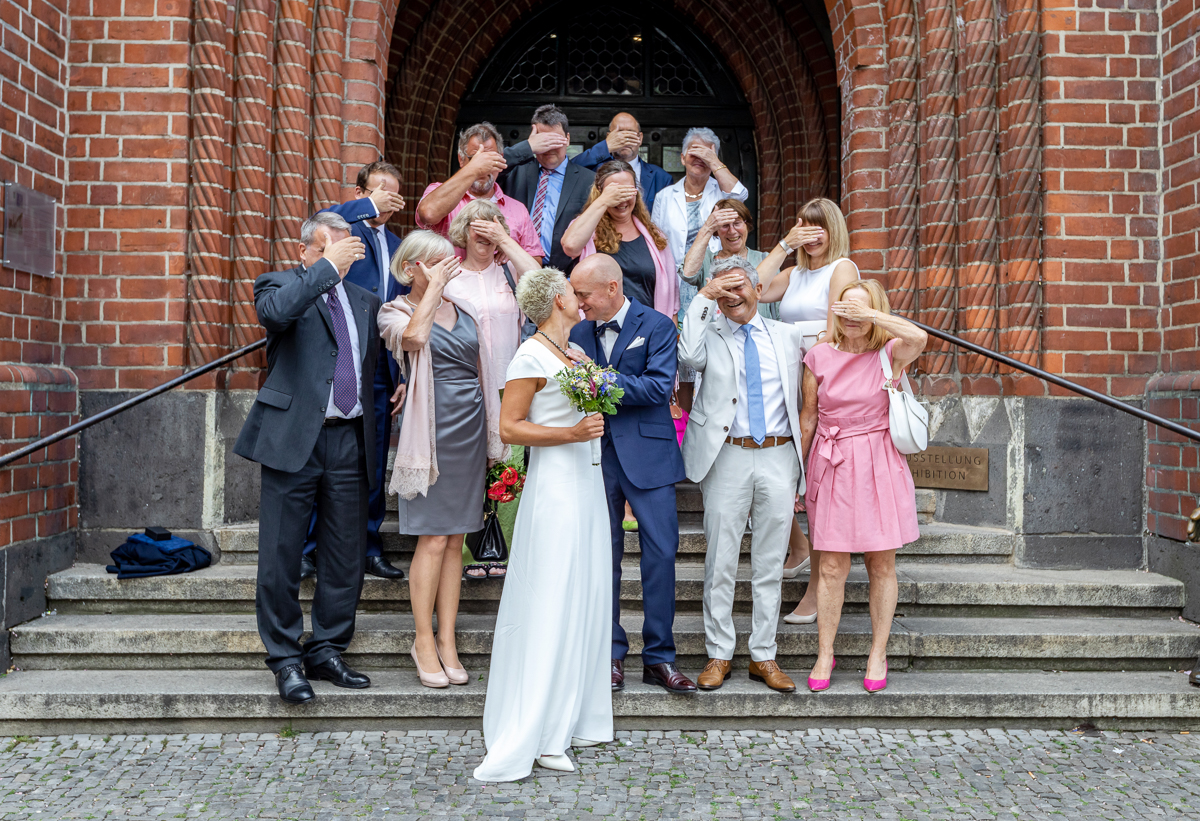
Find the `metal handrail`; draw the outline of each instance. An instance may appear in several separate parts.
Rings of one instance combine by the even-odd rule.
[[[0,456],[0,468],[86,429],[96,424],[216,369],[265,346],[267,342],[264,338],[216,359],[135,396],[101,412],[80,421],[11,453]]]
[[[1106,395],[984,347],[967,341],[947,332],[939,330],[904,316],[908,321],[921,328],[930,335],[1046,381],[1134,416],[1195,441],[1200,442],[1200,432],[1170,421],[1130,404]]]
[[[993,360],[1131,415],[1194,441],[1200,442],[1200,432],[1163,418],[1128,403],[1116,399],[1010,357],[912,319],[908,320],[932,336]],[[0,456],[0,468],[83,430],[233,361],[265,346],[267,340],[263,339],[250,344],[170,380],[160,385],[11,453]]]

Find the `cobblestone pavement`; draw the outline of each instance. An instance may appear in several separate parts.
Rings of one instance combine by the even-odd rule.
[[[469,777],[484,752],[479,732],[387,732],[114,736],[81,735],[0,740],[0,819],[383,819],[450,818],[807,819],[1195,819],[1200,808],[1200,734],[1033,731],[922,731],[865,729],[796,731],[620,732],[616,743],[577,752],[578,773],[559,774],[540,769],[521,783],[487,786]]]

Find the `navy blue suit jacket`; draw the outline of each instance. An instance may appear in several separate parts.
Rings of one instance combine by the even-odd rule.
[[[643,161],[640,182],[643,198],[648,211],[652,213],[654,200],[659,192],[675,183],[673,177],[661,167]],[[592,147],[571,158],[570,162],[594,170],[604,163],[615,158],[609,153],[606,141],[602,140]]]
[[[684,464],[669,406],[677,370],[677,328],[669,318],[631,299],[624,323],[613,347],[609,364],[619,372],[618,384],[625,392],[616,414],[607,418],[607,433],[611,438],[622,468],[631,482],[640,489],[647,490],[675,484],[685,478]],[[603,364],[603,350],[595,334],[595,321],[580,321],[572,330],[570,337],[592,359]],[[630,347],[639,337],[645,341]]]
[[[342,216],[351,225],[352,233],[362,241],[366,247],[365,258],[352,264],[345,280],[353,283],[380,298],[381,302],[386,303],[409,291],[408,286],[403,286],[393,277],[389,275],[387,295],[380,294],[380,272],[379,248],[375,231],[366,221],[375,217],[377,212],[370,198],[361,198],[324,209]],[[380,341],[382,353],[386,356],[392,387],[399,383],[399,367],[393,356]],[[390,262],[401,244],[400,238],[389,230],[385,230],[389,256],[387,263],[390,271]]]

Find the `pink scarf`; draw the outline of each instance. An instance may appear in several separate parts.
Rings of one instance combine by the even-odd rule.
[[[653,309],[670,318],[678,314],[680,303],[677,271],[669,245],[665,248],[660,250],[655,243],[653,236],[640,220],[634,217],[633,221],[638,231],[644,238],[654,261],[656,272],[655,292]],[[594,234],[580,255],[580,260],[597,253]]]
[[[380,335],[399,363],[408,385],[396,457],[388,491],[405,499],[413,499],[417,494],[425,495],[438,478],[435,407],[431,351],[428,343],[419,351],[405,352],[402,348],[402,334],[412,318],[413,308],[401,297],[383,305],[378,316]],[[487,429],[487,454],[489,459],[502,460],[509,456],[509,448],[501,442],[499,434],[499,392],[492,377],[492,369],[486,366],[490,361],[490,351],[483,333],[478,333],[480,355],[477,369],[481,378]],[[471,317],[479,328],[479,320],[473,307],[468,303],[443,294],[446,300]]]

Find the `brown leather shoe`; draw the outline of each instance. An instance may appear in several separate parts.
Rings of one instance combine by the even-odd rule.
[[[697,680],[697,686],[703,690],[715,690],[720,688],[731,675],[731,661],[719,659],[709,659],[704,669]]]
[[[624,689],[624,682],[623,659],[611,659],[611,682],[613,691],[619,691]]]
[[[749,668],[749,676],[751,680],[763,682],[771,689],[782,692],[794,692],[796,688],[794,683],[780,668],[773,659],[760,662],[751,661]]]
[[[674,662],[666,662],[657,664],[645,665],[643,673],[643,683],[660,686],[671,692],[687,694],[696,692],[696,685],[678,670]]]

